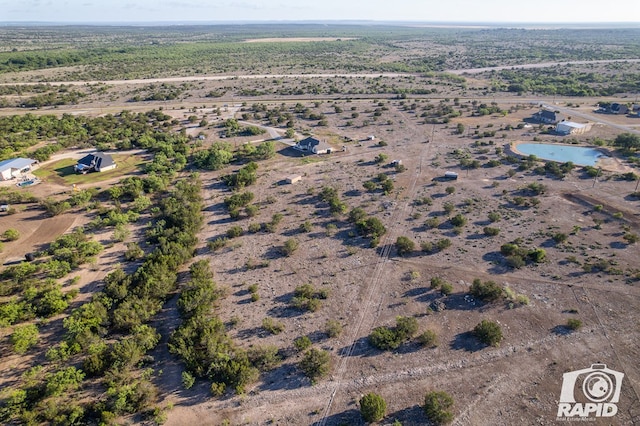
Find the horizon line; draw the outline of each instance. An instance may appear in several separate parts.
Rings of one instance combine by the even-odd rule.
[[[610,26],[640,26],[640,21],[510,21],[462,21],[446,20],[434,21],[412,20],[387,20],[353,19],[322,19],[280,20],[271,19],[267,20],[168,20],[132,21],[29,21],[0,21],[0,26],[29,25],[39,25],[52,26],[59,25],[118,26],[137,26],[141,25],[158,26],[201,25],[246,25],[269,24],[325,24],[329,23],[348,24],[382,24],[421,25],[472,26],[537,25],[542,26],[578,26],[585,25],[601,27]]]

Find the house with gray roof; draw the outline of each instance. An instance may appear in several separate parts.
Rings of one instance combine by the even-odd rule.
[[[537,121],[543,123],[550,124],[554,124],[558,122],[558,116],[557,118],[556,112],[544,109],[534,114],[532,118]]]
[[[101,172],[107,171],[116,168],[116,164],[111,156],[111,155],[101,152],[96,152],[88,155],[80,159],[74,168],[77,173],[85,174],[92,171]]]
[[[24,158],[16,158],[5,160],[0,162],[0,180],[4,181],[13,179],[21,177],[33,169],[33,165],[38,163],[36,160]]]
[[[295,144],[294,148],[300,151],[313,153],[316,154],[322,154],[331,153],[334,149],[326,142],[312,137],[308,137]]]

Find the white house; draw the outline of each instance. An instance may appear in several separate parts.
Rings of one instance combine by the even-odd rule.
[[[580,134],[584,133],[589,130],[591,126],[589,124],[585,124],[577,123],[569,121],[563,121],[558,123],[556,127],[556,133],[564,135],[575,134]]]
[[[325,142],[312,137],[308,137],[295,144],[294,148],[300,151],[306,152],[310,152],[316,154],[323,154],[330,153],[334,150],[329,144]]]
[[[36,160],[23,158],[17,158],[13,159],[5,160],[0,162],[0,180],[4,181],[16,178],[21,176],[33,169],[33,164],[38,162]]]

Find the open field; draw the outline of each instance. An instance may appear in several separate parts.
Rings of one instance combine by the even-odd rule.
[[[639,91],[631,85],[636,62],[596,62],[639,58],[636,29],[619,30],[619,46],[604,45],[605,32],[526,30],[399,28],[393,36],[380,29],[308,27],[283,29],[227,28],[228,39],[218,40],[225,28],[148,29],[132,39],[127,29],[43,29],[35,39],[31,28],[0,34],[10,44],[24,37],[36,53],[42,48],[77,49],[87,55],[48,69],[3,51],[0,122],[7,135],[1,154],[29,156],[54,143],[58,149],[35,172],[44,182],[30,189],[0,188],[0,202],[16,209],[0,215],[0,234],[14,228],[20,238],[2,242],[0,280],[0,422],[71,422],[77,415],[84,423],[242,425],[364,425],[358,401],[369,392],[379,393],[388,403],[383,425],[429,425],[422,408],[427,391],[445,391],[453,397],[452,425],[555,424],[564,373],[601,363],[624,374],[616,417],[595,419],[594,424],[634,424],[640,422],[639,324],[640,320],[640,193],[638,189],[638,146],[625,150],[616,142],[640,133],[640,117],[594,113],[598,101],[633,103]],[[534,142],[600,147],[613,157],[599,170],[510,155],[511,144]],[[101,174],[74,175],[69,168],[94,145],[113,152],[118,168]],[[561,136],[531,118],[545,104],[562,118],[593,124],[589,133]],[[443,70],[580,60],[561,81],[556,67],[489,71],[453,76]],[[372,337],[381,326],[394,330],[398,317],[412,318],[417,328],[392,349],[377,348]],[[300,367],[311,348],[328,353],[327,375],[311,380]],[[311,135],[331,145],[331,154],[315,155],[294,150],[288,130],[298,139]],[[495,346],[482,343],[472,330],[484,319],[498,323],[504,338]],[[582,74],[606,71],[624,92],[599,95],[605,84],[596,80],[572,87]],[[35,323],[39,338],[18,354],[15,329]],[[538,73],[547,72],[559,89],[583,89],[582,96],[541,92]],[[27,110],[18,103],[51,93],[23,124],[14,124]],[[83,227],[80,245],[66,249],[56,238]],[[482,299],[477,281],[498,287],[494,299]],[[210,268],[215,285],[208,282],[190,266],[203,264]],[[563,57],[554,50],[569,40],[576,48]],[[385,230],[373,234],[366,220],[376,218]],[[436,343],[422,345],[418,336],[430,330]],[[103,65],[94,60],[92,49],[106,49]],[[26,253],[36,253],[33,263],[19,263]],[[54,100],[76,92],[75,98],[56,105]],[[42,308],[54,297],[60,310]],[[197,358],[214,352],[203,368]],[[56,84],[86,79],[91,85]],[[235,53],[223,66],[215,58]],[[92,242],[101,249],[82,256]],[[457,180],[445,180],[445,172],[457,172]],[[202,320],[210,327],[187,329]],[[501,48],[511,52],[498,64]],[[161,72],[155,60],[169,60]],[[70,376],[72,366],[87,374]]]

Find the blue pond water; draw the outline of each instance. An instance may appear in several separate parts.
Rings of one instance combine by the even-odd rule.
[[[562,162],[572,162],[577,165],[586,166],[594,166],[600,157],[606,157],[601,151],[591,148],[575,146],[537,143],[526,143],[517,145],[517,150],[521,153],[527,155],[534,155],[539,158],[547,160]]]

